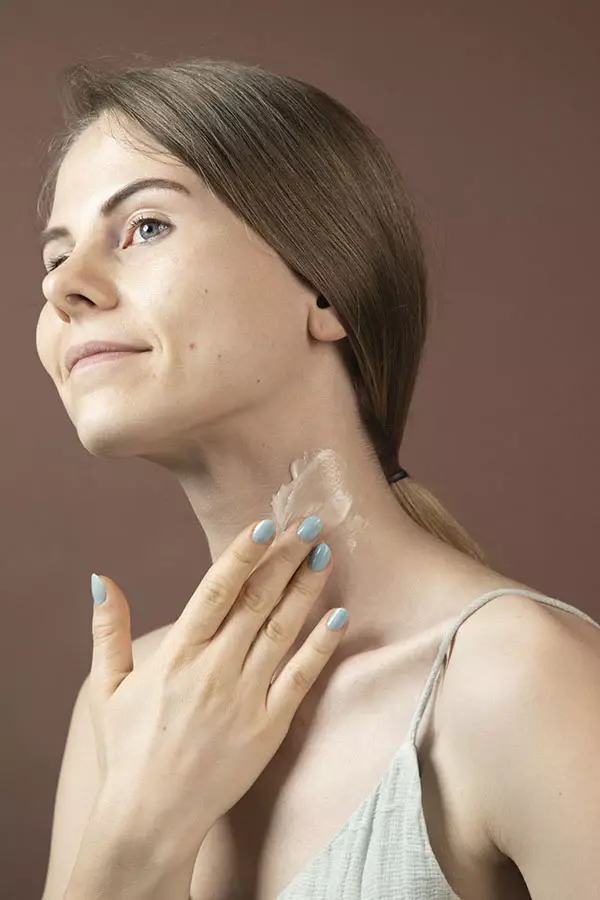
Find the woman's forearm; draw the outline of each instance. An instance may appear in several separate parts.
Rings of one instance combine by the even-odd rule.
[[[64,900],[188,900],[195,859],[184,862],[180,859],[173,844],[157,823],[150,823],[146,814],[137,806],[109,788],[104,788],[99,795],[83,836]]]

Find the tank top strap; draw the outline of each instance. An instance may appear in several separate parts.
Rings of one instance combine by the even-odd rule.
[[[564,602],[540,593],[523,589],[512,588],[496,589],[481,596],[470,603],[453,623],[444,637],[440,645],[411,722],[407,740],[414,745],[416,738],[417,730],[450,645],[456,634],[461,624],[480,608],[493,599],[503,594],[522,595],[577,615],[600,629],[600,624],[582,611]]]

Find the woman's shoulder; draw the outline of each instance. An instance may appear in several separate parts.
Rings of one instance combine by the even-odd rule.
[[[492,582],[481,591],[480,596],[500,589],[507,590],[476,609],[457,629],[454,641],[450,644],[447,670],[444,674],[444,690],[449,721],[456,723],[459,709],[466,710],[465,697],[474,692],[490,702],[510,689],[521,690],[521,681],[541,674],[547,665],[556,666],[556,661],[571,653],[579,657],[584,653],[595,659],[600,658],[600,625],[585,618],[594,616],[578,607],[567,598],[556,598],[526,584],[499,578],[497,585]],[[531,597],[518,591],[527,591],[535,596]]]
[[[592,615],[565,598],[559,598],[564,607],[544,603],[545,593],[524,585],[520,588],[540,596],[538,600],[516,592],[504,594],[479,608],[459,629],[444,679],[445,702],[440,705],[439,733],[443,736],[444,783],[459,800],[473,834],[486,835],[486,846],[494,846],[510,859],[521,835],[532,829],[530,806],[542,807],[542,798],[554,796],[549,787],[556,782],[558,771],[564,774],[564,803],[575,803],[567,797],[576,768],[572,761],[591,755],[590,730],[596,727],[589,711],[598,707],[600,676],[600,627]],[[539,817],[534,824],[540,836],[546,827]],[[572,822],[578,817],[573,809]]]
[[[600,651],[600,624],[588,621],[587,617],[594,619],[592,613],[581,609],[567,598],[556,598],[539,589],[522,583],[505,580],[499,587],[508,590],[481,607],[460,626],[462,645],[475,654],[481,654],[480,659],[486,658],[488,652],[497,648],[504,660],[507,655],[512,656],[511,662],[531,660],[550,641],[561,643],[583,640],[592,651]],[[497,589],[493,586],[486,589],[486,593]],[[525,591],[534,596],[519,592]]]

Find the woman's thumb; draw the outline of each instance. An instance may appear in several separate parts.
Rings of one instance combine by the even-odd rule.
[[[94,602],[92,623],[93,647],[90,679],[94,684],[94,690],[98,690],[101,696],[107,698],[113,694],[124,679],[133,669],[130,612],[129,605],[122,591],[114,581],[106,576],[91,575],[91,589]]]

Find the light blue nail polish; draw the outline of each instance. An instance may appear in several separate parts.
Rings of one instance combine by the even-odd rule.
[[[312,549],[308,556],[308,567],[314,571],[322,571],[327,565],[331,556],[331,550],[327,543],[321,543]]]
[[[271,539],[275,532],[276,528],[275,523],[270,519],[265,519],[258,524],[253,531],[252,536],[252,540],[256,543],[265,543]]]
[[[297,535],[303,540],[309,542],[313,540],[320,532],[323,526],[322,521],[319,516],[314,515],[305,518],[298,528],[297,531]]]
[[[106,589],[102,580],[94,573],[91,574],[91,591],[93,598],[94,604],[98,605],[104,602],[106,598]]]
[[[345,623],[348,617],[347,609],[342,608],[338,608],[331,615],[327,622],[327,628],[330,630],[340,630]]]

